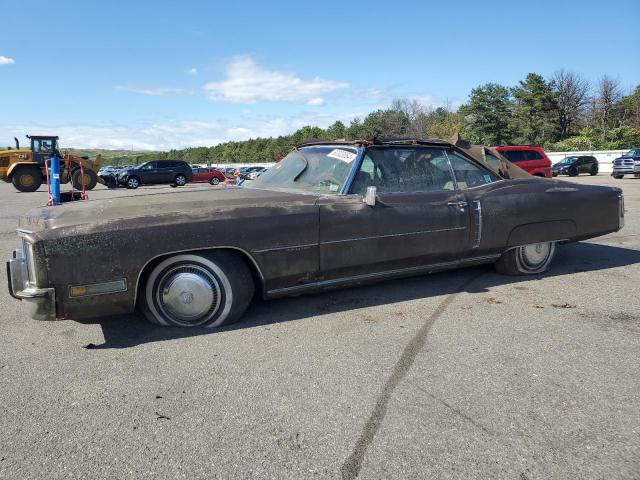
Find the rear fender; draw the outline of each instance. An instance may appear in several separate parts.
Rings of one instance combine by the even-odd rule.
[[[573,238],[577,235],[577,228],[575,222],[571,220],[558,220],[556,221],[540,222],[521,225],[514,228],[510,233],[507,243],[509,247],[524,245],[543,242],[565,240]]]

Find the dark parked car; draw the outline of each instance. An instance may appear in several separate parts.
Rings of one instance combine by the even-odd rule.
[[[169,184],[173,187],[178,186],[183,186],[192,180],[193,175],[191,167],[187,162],[179,160],[159,160],[157,161],[150,161],[134,167],[121,170],[117,175],[117,183],[131,189],[137,189],[140,185],[157,184]]]
[[[554,164],[552,168],[552,176],[563,175],[576,176],[582,173],[587,173],[593,176],[598,174],[599,167],[597,159],[592,156],[569,156]]]
[[[12,296],[32,302],[34,319],[80,318],[130,312],[139,306],[149,321],[162,325],[218,327],[238,320],[257,291],[266,299],[491,262],[499,272],[512,275],[538,274],[548,269],[560,242],[577,241],[617,231],[623,226],[623,197],[621,189],[543,179],[525,174],[520,178],[499,175],[484,162],[449,142],[408,140],[391,142],[323,143],[302,145],[251,183],[251,188],[196,190],[179,195],[157,195],[151,203],[132,196],[33,209],[18,221],[22,243],[8,263],[9,285]]]
[[[542,148],[534,146],[498,146],[494,148],[511,162],[514,163],[524,170],[532,175],[550,178],[552,177],[551,162]]]
[[[622,179],[625,174],[631,174],[636,177],[640,177],[640,148],[632,149],[621,157],[618,158],[613,161],[613,170],[611,175],[616,179]]]

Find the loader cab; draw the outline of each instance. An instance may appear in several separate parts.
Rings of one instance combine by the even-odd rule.
[[[33,161],[40,167],[44,167],[45,163],[54,153],[60,156],[58,149],[58,136],[27,136],[31,142],[31,149],[33,157]]]

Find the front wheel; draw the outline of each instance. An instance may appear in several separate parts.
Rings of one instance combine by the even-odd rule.
[[[210,181],[210,184],[215,186],[218,185],[219,185],[220,181],[217,177],[213,177]]]
[[[509,275],[525,275],[538,274],[547,270],[555,255],[556,251],[556,242],[542,242],[516,247],[502,254],[502,255],[495,264],[495,268],[498,273]]]
[[[127,179],[126,184],[127,188],[130,189],[137,189],[140,185],[140,181],[137,177],[133,176],[132,176]]]
[[[172,186],[174,185],[179,186],[184,186],[187,182],[186,176],[179,174],[178,176],[177,174],[174,180],[174,184]]]
[[[578,176],[578,171],[576,167],[572,167],[569,171],[569,176],[574,177],[574,176]]]
[[[625,176],[623,175],[612,175],[614,179],[621,179]]]
[[[237,321],[247,308],[254,294],[254,285],[251,273],[245,262],[236,253],[221,251],[202,254],[180,254],[165,259],[155,266],[149,275],[144,286],[143,309],[145,316],[150,322],[165,326],[198,327],[216,328]]]
[[[41,171],[36,167],[20,167],[12,176],[11,181],[15,188],[21,192],[35,192],[42,184],[43,179]]]

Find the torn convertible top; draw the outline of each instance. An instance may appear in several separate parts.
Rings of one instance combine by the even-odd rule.
[[[455,134],[451,139],[450,143],[462,150],[477,161],[481,163],[488,168],[497,173],[504,178],[531,178],[530,174],[511,162],[498,151],[494,148],[481,145],[474,145],[460,138],[459,134]],[[497,158],[500,162],[499,168],[496,171],[496,166],[487,160],[487,154]]]
[[[529,178],[531,175],[507,159],[499,152],[494,148],[481,145],[474,145],[462,139],[456,134],[448,141],[437,139],[393,138],[382,138],[347,140],[323,141],[310,141],[299,144],[296,148],[308,146],[331,145],[360,146],[389,145],[414,145],[437,146],[451,146],[460,150],[487,168],[493,171],[504,178]],[[497,168],[493,163],[487,160],[487,155],[490,155],[498,159],[500,163]]]

